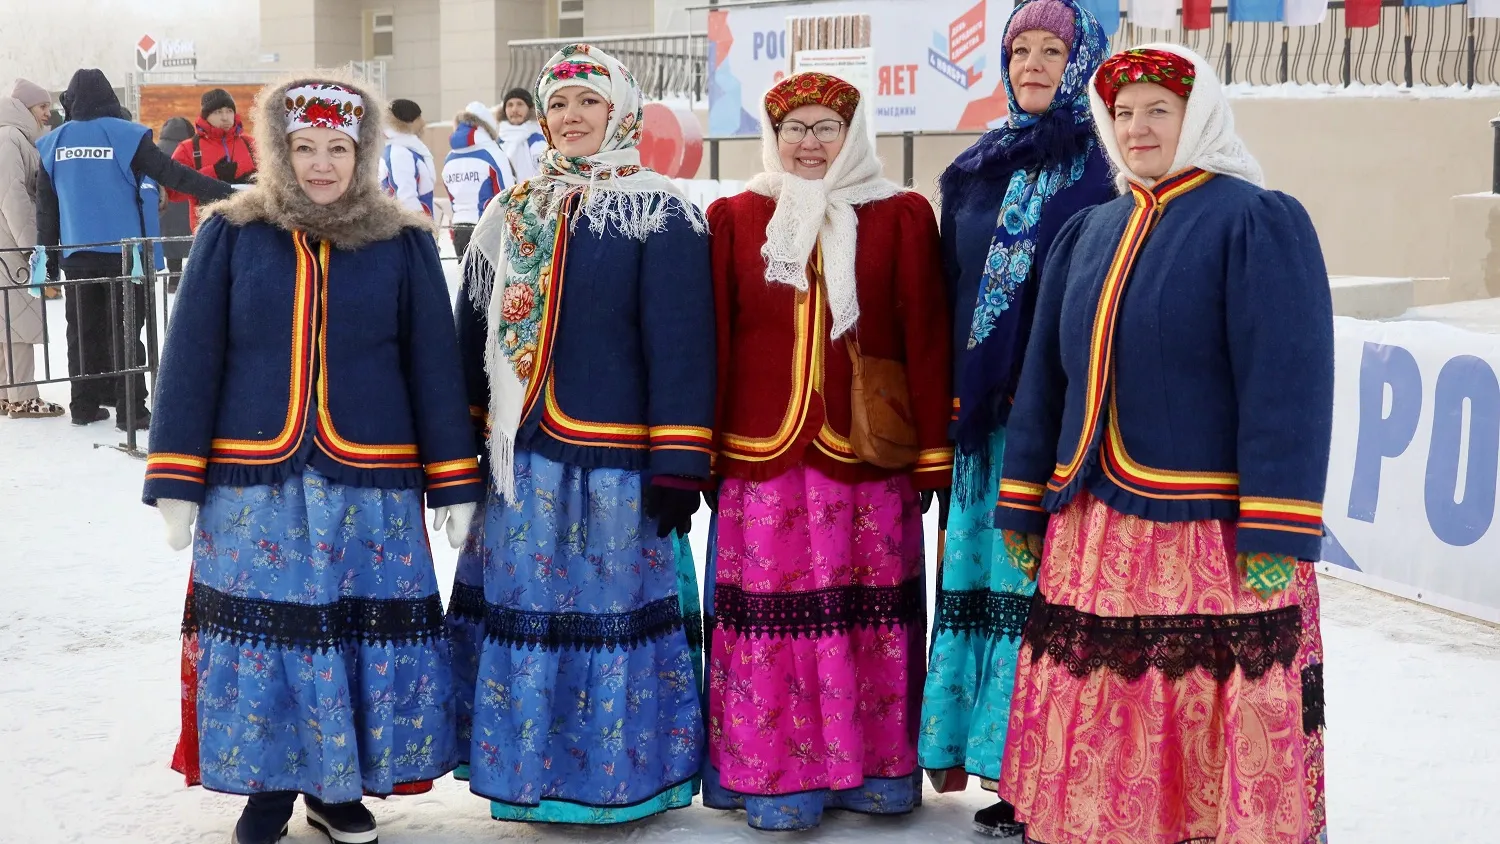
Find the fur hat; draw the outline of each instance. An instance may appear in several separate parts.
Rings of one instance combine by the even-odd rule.
[[[1073,46],[1075,27],[1075,18],[1073,10],[1058,0],[1033,0],[1020,6],[1012,14],[1005,31],[1004,42],[1005,51],[1009,53],[1014,39],[1023,32],[1035,30],[1042,30],[1054,35],[1065,43],[1070,51]]]
[[[236,226],[260,221],[289,231],[302,230],[314,241],[327,240],[336,248],[350,250],[397,237],[406,227],[431,231],[432,221],[424,215],[409,211],[382,190],[379,179],[380,159],[385,145],[381,127],[386,107],[363,84],[344,74],[323,72],[316,76],[301,75],[264,87],[256,97],[254,131],[259,167],[256,185],[228,199],[209,205],[201,212],[204,219],[217,214]],[[318,206],[309,199],[296,179],[289,155],[287,93],[293,89],[317,84],[337,86],[359,96],[365,113],[359,123],[354,171],[347,192],[332,204]]]
[[[455,125],[468,125],[482,128],[493,139],[497,139],[499,135],[499,127],[497,119],[494,113],[482,103],[475,101],[468,104],[454,119]]]
[[[205,119],[212,113],[221,109],[226,108],[237,111],[236,103],[231,95],[225,90],[221,88],[214,88],[204,93],[201,98],[200,107],[200,117]]]

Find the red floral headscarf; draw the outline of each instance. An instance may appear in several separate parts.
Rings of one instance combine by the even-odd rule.
[[[788,113],[803,105],[823,105],[836,112],[846,123],[851,122],[860,98],[858,90],[848,82],[827,74],[816,72],[803,72],[786,77],[767,92],[764,103],[773,124],[779,125]]]
[[[1119,91],[1127,85],[1140,82],[1148,82],[1161,85],[1184,99],[1191,93],[1196,71],[1190,60],[1174,53],[1152,49],[1131,49],[1116,54],[1105,60],[1095,74],[1095,88],[1107,109],[1112,109]]]

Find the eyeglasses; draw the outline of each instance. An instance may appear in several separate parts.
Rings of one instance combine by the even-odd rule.
[[[802,142],[810,129],[816,140],[825,143],[829,143],[839,138],[846,124],[842,121],[831,119],[825,119],[817,122],[811,126],[795,121],[787,121],[780,124],[777,128],[777,135],[781,141],[790,144],[796,144]]]

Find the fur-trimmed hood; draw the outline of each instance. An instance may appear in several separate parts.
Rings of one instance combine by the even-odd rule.
[[[385,140],[383,130],[386,111],[384,103],[347,75],[322,71],[316,75],[302,74],[263,88],[256,97],[254,139],[260,158],[256,185],[230,198],[205,207],[202,217],[218,214],[236,226],[261,221],[289,231],[302,231],[315,240],[326,240],[338,249],[353,250],[395,237],[405,228],[432,229],[431,219],[407,210],[380,188],[379,168]],[[337,84],[359,94],[364,100],[364,115],[360,123],[355,168],[349,188],[339,200],[323,207],[312,202],[298,184],[290,161],[287,129],[286,92],[292,88],[317,82]]]

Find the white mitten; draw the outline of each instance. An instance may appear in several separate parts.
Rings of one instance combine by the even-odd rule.
[[[192,544],[194,524],[199,510],[199,505],[188,501],[173,499],[158,499],[157,508],[165,522],[167,544],[175,551],[184,550]]]
[[[439,507],[434,510],[432,526],[433,530],[444,529],[451,548],[458,549],[462,547],[467,537],[478,506],[471,502]]]

